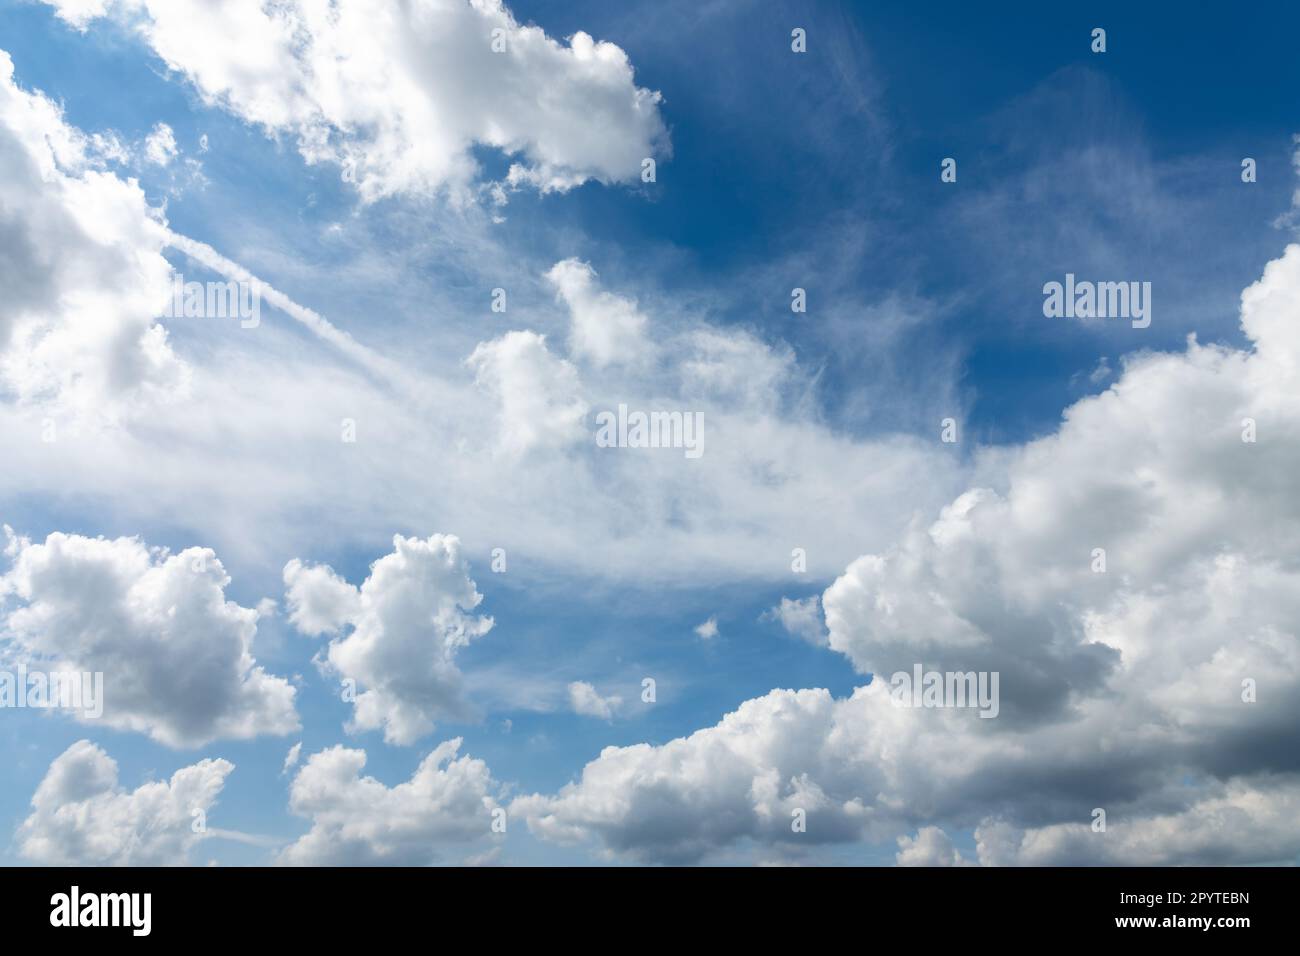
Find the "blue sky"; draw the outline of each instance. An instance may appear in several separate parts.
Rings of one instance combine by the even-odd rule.
[[[68,128],[115,135],[125,153],[87,164],[138,187],[172,233],[208,245],[420,383],[410,394],[267,304],[257,338],[220,323],[168,324],[170,349],[196,375],[194,392],[153,407],[96,397],[93,408],[6,382],[0,519],[35,548],[54,532],[169,548],[212,547],[229,577],[224,600],[263,610],[250,649],[265,672],[291,680],[299,731],[222,736],[175,748],[142,731],[26,711],[1,712],[3,863],[33,862],[19,831],[52,761],[83,737],[112,757],[125,792],[210,756],[234,763],[208,819],[222,834],[182,845],[188,863],[268,864],[313,824],[291,810],[285,751],[301,740],[303,759],[336,745],[366,751],[366,773],[394,788],[444,739],[486,764],[512,820],[507,840],[413,836],[414,862],[458,862],[495,847],[494,862],[894,862],[903,837],[951,859],[987,861],[975,833],[1044,831],[1063,848],[1047,862],[1088,860],[1067,831],[1102,798],[1069,791],[1084,770],[1118,775],[1107,796],[1133,821],[1196,821],[1264,773],[1295,774],[1268,753],[1232,772],[1211,756],[1246,732],[1285,735],[1287,711],[1269,711],[1262,727],[1209,716],[1195,739],[1109,764],[1071,737],[1063,767],[1035,736],[1022,800],[970,776],[900,771],[848,781],[783,757],[753,777],[808,778],[842,810],[809,847],[777,835],[755,807],[753,825],[604,818],[596,795],[555,796],[607,747],[664,746],[780,689],[821,689],[846,702],[882,661],[967,662],[938,636],[947,610],[992,641],[1032,631],[1035,650],[998,645],[1006,660],[1029,660],[1081,722],[1093,701],[1148,685],[1110,682],[1144,651],[1116,638],[1116,664],[1094,659],[1096,621],[1119,620],[1148,598],[1206,591],[1191,578],[1227,554],[1290,574],[1294,541],[1248,519],[1178,536],[1177,506],[1198,454],[1131,460],[1134,479],[1174,490],[1125,529],[1122,475],[1069,489],[1037,468],[1034,448],[1069,465],[1062,413],[1126,380],[1137,403],[1154,401],[1124,357],[1188,354],[1187,337],[1243,355],[1261,347],[1241,328],[1240,297],[1291,240],[1298,12],[1278,3],[1223,17],[1128,4],[1011,4],[994,15],[970,5],[703,3],[513,2],[508,11],[561,45],[579,31],[622,48],[632,72],[617,89],[658,91],[657,182],[603,174],[604,148],[623,128],[580,129],[588,79],[540,73],[529,81],[573,113],[570,189],[513,188],[501,207],[485,191],[519,161],[541,167],[546,130],[520,132],[518,150],[470,140],[461,154],[473,172],[405,182],[374,198],[343,177],[337,153],[309,163],[297,121],[266,123],[234,87],[214,92],[206,65],[239,63],[239,52],[210,49],[189,65],[148,30],[149,5],[78,21],[72,5],[0,0],[0,47],[12,58],[17,89],[55,101]],[[437,714],[435,730],[399,744],[377,727],[352,731],[324,638],[299,633],[282,568],[295,557],[359,586],[398,535],[456,534],[493,629],[454,655],[469,712]],[[564,440],[511,453],[486,430],[499,397],[510,434],[511,396],[574,367],[590,414],[623,399],[702,407],[719,459],[596,457],[565,419]],[[992,487],[1008,511],[988,528],[1013,527],[1030,508],[1042,529],[990,545],[1003,577],[944,592],[950,567],[908,551],[954,499],[971,487]],[[598,274],[596,313],[626,304],[646,318],[645,358],[585,359],[575,337],[579,308],[543,277],[571,257]],[[1045,319],[1042,284],[1070,273],[1100,281],[1150,281],[1153,325]],[[1104,598],[1079,585],[1060,598],[1048,533],[1085,553],[1112,520],[1148,562]],[[1280,579],[1253,619],[1222,609],[1247,638],[1282,633],[1273,687],[1294,681],[1295,622]],[[1072,720],[1007,684],[1009,734],[1066,734]],[[538,380],[475,349],[525,328],[547,337]],[[892,624],[855,618],[908,605],[911,590],[945,597],[899,651]],[[773,618],[773,607],[820,595],[831,638],[803,639]],[[677,794],[671,760],[659,783],[622,799],[680,807],[731,786],[724,774]],[[51,417],[81,441],[66,458],[41,460],[30,430]],[[565,687],[578,680],[621,700],[609,720],[573,712]],[[859,556],[890,555],[891,567],[934,567],[931,578],[871,579]],[[152,251],[189,279],[219,276],[171,244]],[[333,438],[338,418],[362,407],[359,458]],[[164,165],[142,158],[159,123],[172,130],[177,151]],[[447,81],[414,59],[407,97]],[[366,140],[373,175],[410,170]],[[0,614],[37,602],[13,574]],[[0,622],[15,655],[39,639]],[[951,415],[961,426],[957,445],[939,443],[939,421]],[[1173,726],[1180,704],[1127,728]],[[792,547],[809,548],[809,572],[790,573]],[[1185,658],[1220,660],[1208,635]],[[509,291],[505,316],[489,311],[492,288]],[[808,313],[790,312],[791,288],[807,289]],[[507,573],[491,573],[491,548],[511,554]],[[807,30],[808,53],[791,53],[792,28]],[[1258,161],[1258,182],[1241,182],[1242,157]],[[1276,833],[1250,831],[1237,845],[1276,842]],[[331,146],[368,135],[331,126]],[[957,159],[957,182],[939,181],[944,157]],[[1095,26],[1107,29],[1107,51],[1089,51]],[[645,676],[658,683],[653,705],[639,700]],[[871,766],[867,751],[826,763]],[[852,603],[876,586],[875,612]],[[1010,758],[988,751],[990,774]],[[560,840],[541,818],[574,831]],[[694,632],[715,617],[716,638]]]

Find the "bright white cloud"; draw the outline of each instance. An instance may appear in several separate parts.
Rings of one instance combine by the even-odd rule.
[[[146,160],[152,164],[165,167],[178,155],[178,149],[172,128],[168,124],[159,122],[153,129],[145,141],[144,152]]]
[[[359,591],[325,565],[306,565],[297,559],[293,559],[284,567],[283,576],[286,585],[290,620],[301,633],[314,637],[335,633],[358,616],[361,608],[361,596]]]
[[[420,764],[410,779],[391,788],[370,776],[360,776],[367,760],[364,750],[333,747],[311,756],[290,785],[290,810],[312,821],[311,830],[283,851],[280,861],[292,865],[425,865],[445,860],[448,849],[492,838],[497,787],[484,761],[457,754],[463,740],[457,738],[440,743]]]
[[[6,291],[0,304],[0,389],[23,403],[39,403],[73,418],[115,419],[134,406],[185,392],[189,370],[172,352],[165,330],[152,319],[164,311],[171,269],[161,254],[166,232],[159,214],[148,206],[140,187],[99,168],[103,156],[121,148],[112,139],[88,137],[64,123],[59,108],[42,94],[25,92],[14,83],[12,59],[0,50],[0,283]]]
[[[584,768],[581,778],[552,796],[534,795],[515,799],[511,814],[525,817],[534,834],[562,843],[597,837],[613,849],[639,860],[672,863],[693,862],[738,839],[819,843],[858,836],[874,811],[846,785],[831,791],[832,781],[852,779],[853,765],[843,764],[851,724],[836,722],[841,709],[826,691],[778,691],[744,704],[717,725],[659,746],[608,747]],[[808,824],[806,834],[792,831],[795,810],[804,810]]]
[[[857,559],[822,596],[831,647],[880,678],[841,701],[820,690],[780,691],[744,703],[716,726],[664,745],[608,748],[559,794],[518,800],[535,833],[552,840],[594,840],[639,859],[699,859],[739,840],[790,842],[789,813],[798,806],[808,811],[807,841],[887,838],[941,821],[978,829],[982,862],[1261,862],[1294,858],[1295,727],[1300,720],[1300,570],[1300,511],[1286,477],[1300,468],[1300,246],[1291,246],[1242,296],[1242,326],[1254,345],[1249,351],[1189,344],[1185,353],[1131,356],[1115,386],[1070,408],[1058,433],[1025,446],[987,452],[977,471],[989,483],[960,495],[929,524],[917,522],[893,548]],[[888,676],[920,664],[929,670],[999,672],[1000,717],[985,721],[972,709],[898,707],[890,702]],[[936,832],[924,831],[902,843],[901,862],[953,860]],[[1093,841],[1092,811],[1106,808],[1111,828]],[[1257,441],[1242,441],[1246,419],[1253,420]]]
[[[576,714],[595,717],[609,721],[622,703],[622,698],[614,694],[603,698],[591,683],[580,681],[570,682],[567,689],[571,708]]]
[[[653,357],[652,343],[645,337],[646,317],[638,311],[635,302],[600,289],[595,271],[588,263],[572,258],[559,262],[548,271],[546,278],[556,290],[557,296],[568,308],[571,320],[569,344],[571,353],[584,358],[598,366],[620,363],[626,364],[642,362]]]
[[[1106,689],[1197,725],[1212,720],[1239,727],[1267,720],[1273,711],[1238,707],[1241,680],[1256,671],[1288,685],[1297,674],[1292,556],[1300,543],[1300,508],[1272,476],[1300,466],[1300,404],[1296,391],[1300,338],[1291,317],[1300,298],[1300,246],[1291,246],[1243,296],[1242,323],[1255,348],[1243,351],[1190,344],[1185,354],[1149,354],[1131,358],[1115,386],[1068,409],[1060,432],[1024,447],[988,457],[988,472],[997,484],[973,489],[956,499],[929,528],[917,527],[889,552],[860,558],[824,595],[831,647],[847,655],[862,672],[891,673],[919,661],[945,669],[1000,669],[1004,712],[1062,715]],[[1256,422],[1258,442],[1242,441],[1245,419]]]
[[[261,734],[284,735],[298,729],[294,688],[284,679],[267,674],[251,655],[259,612],[227,600],[224,589],[231,581],[212,549],[193,547],[173,555],[132,538],[109,540],[54,532],[41,544],[15,536],[7,529],[10,570],[0,578],[0,651],[33,669],[56,664],[58,669],[104,674],[103,717],[85,719],[140,732],[171,747],[195,747],[216,739],[247,739]]]
[[[584,422],[589,407],[581,396],[581,388],[576,371],[569,362],[551,354],[544,336],[530,331],[514,331],[478,346],[467,360],[478,385],[498,403],[499,446],[509,454],[521,454],[535,448],[561,447],[581,439],[585,435]]]
[[[420,527],[454,512],[467,542],[477,549],[505,546],[522,571],[556,565],[608,577],[635,575],[642,581],[699,581],[700,574],[786,576],[793,546],[806,548],[811,576],[833,574],[865,546],[885,545],[914,509],[946,498],[955,468],[933,441],[904,437],[859,440],[827,428],[804,402],[810,385],[787,349],[747,334],[661,320],[646,336],[659,344],[656,364],[602,366],[556,353],[554,343],[535,331],[510,331],[470,349],[468,367],[456,362],[442,375],[406,353],[391,358],[284,295],[203,243],[163,230],[163,240],[204,268],[260,287],[264,304],[275,308],[254,331],[168,323],[192,359],[189,396],[151,405],[146,427],[83,430],[75,442],[41,443],[42,412],[0,402],[0,452],[14,467],[0,472],[0,492],[14,493],[35,484],[116,509],[124,518],[183,521],[229,554],[282,563],[284,536],[323,548],[340,537],[371,538],[377,526]],[[598,449],[589,419],[592,410],[611,410],[623,402],[638,408],[703,413],[706,455],[697,461],[635,449]],[[301,502],[331,501],[330,524],[302,520]],[[356,421],[358,444],[339,446],[339,421]],[[846,502],[835,516],[806,504],[831,498]],[[307,346],[285,314],[318,339]],[[527,455],[527,469],[510,464]]]
[[[777,606],[764,613],[763,619],[778,621],[786,631],[815,646],[826,646],[829,638],[821,616],[820,595],[813,595],[807,598],[795,600],[783,597]]]
[[[132,25],[170,68],[185,76],[206,100],[270,131],[293,134],[306,161],[337,163],[367,201],[397,194],[425,194],[448,190],[456,197],[467,197],[479,170],[470,150],[479,145],[498,148],[511,157],[510,185],[530,184],[542,190],[564,190],[592,179],[607,183],[636,181],[644,158],[668,153],[667,133],[659,112],[660,94],[637,86],[625,51],[577,31],[566,44],[547,37],[539,27],[519,25],[500,0],[420,0],[395,7],[386,0],[360,0],[340,5],[304,0],[268,4],[175,0],[118,0],[107,5],[78,0],[48,0],[66,21],[82,29],[107,12]]]
[[[394,535],[393,552],[374,562],[361,588],[351,587],[327,567],[311,568],[294,559],[285,566],[284,578],[291,621],[311,634],[336,633],[350,627],[349,633],[330,641],[326,657],[329,669],[355,685],[353,729],[383,729],[386,742],[406,745],[433,731],[435,718],[445,715],[466,716],[470,711],[455,662],[457,652],[492,629],[493,619],[466,613],[482,602],[456,536],[435,534],[426,539]]]
[[[32,812],[17,830],[16,843],[22,856],[44,866],[162,866],[187,864],[189,850],[204,837],[204,832],[194,832],[195,812],[210,813],[234,765],[223,759],[206,759],[175,772],[168,782],[149,782],[130,792],[119,786],[117,763],[100,748],[81,739],[54,760],[31,800]]]

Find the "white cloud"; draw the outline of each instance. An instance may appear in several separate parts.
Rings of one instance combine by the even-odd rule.
[[[168,124],[160,122],[156,124],[144,143],[144,152],[146,160],[152,164],[165,167],[178,155],[178,149],[172,128]]]
[[[815,646],[826,646],[828,642],[828,635],[822,620],[819,594],[805,598],[796,600],[783,597],[779,605],[764,613],[763,619],[778,621],[786,631]]]
[[[920,661],[942,669],[1000,669],[1004,713],[1063,716],[1104,692],[1201,725],[1211,719],[1240,727],[1278,715],[1237,706],[1241,680],[1256,671],[1288,685],[1297,675],[1297,655],[1289,637],[1297,619],[1292,563],[1300,537],[1300,508],[1270,476],[1300,466],[1300,403],[1295,396],[1300,339],[1289,316],[1300,299],[1300,246],[1291,246],[1243,296],[1242,325],[1255,344],[1251,352],[1190,344],[1186,353],[1131,356],[1113,388],[1073,405],[1056,435],[986,458],[990,486],[972,489],[956,499],[929,528],[916,527],[891,551],[858,559],[823,596],[831,647],[847,655],[861,672],[890,673]],[[1259,442],[1241,441],[1245,418],[1257,420]],[[1097,548],[1105,549],[1106,573],[1098,572]]]
[[[874,812],[846,785],[830,790],[833,779],[850,780],[853,766],[845,763],[845,739],[854,725],[836,722],[841,709],[826,691],[772,691],[768,696],[746,702],[715,726],[658,746],[608,747],[584,768],[581,778],[552,796],[533,795],[515,799],[510,812],[525,817],[532,832],[545,839],[571,843],[599,836],[610,848],[642,861],[690,863],[731,842],[747,838],[768,842],[817,843],[856,837]],[[806,811],[807,833],[794,833],[791,826],[795,809]]]
[[[771,346],[752,334],[740,329],[705,327],[687,333],[676,349],[682,357],[677,373],[683,395],[694,402],[734,409],[739,415],[776,414],[781,410],[783,392],[798,383],[793,352],[786,346]]]
[[[285,758],[282,769],[282,773],[286,773],[297,765],[299,761],[303,742],[299,741],[290,748]]]
[[[516,574],[554,567],[653,583],[756,574],[772,578],[788,575],[791,546],[807,548],[810,576],[832,575],[865,547],[884,546],[915,509],[931,506],[949,495],[955,469],[933,440],[898,436],[861,440],[827,427],[804,401],[811,386],[783,344],[769,345],[751,334],[692,326],[683,332],[669,319],[652,332],[660,360],[645,366],[574,364],[537,331],[512,331],[472,348],[468,368],[451,356],[442,369],[406,344],[392,358],[365,344],[312,310],[303,307],[206,245],[164,230],[164,240],[203,267],[235,280],[258,281],[264,305],[276,308],[255,331],[225,329],[211,323],[169,323],[177,342],[193,357],[189,397],[153,404],[147,418],[119,429],[83,429],[75,441],[41,443],[42,411],[0,402],[0,454],[14,466],[0,472],[0,492],[17,494],[34,484],[112,509],[126,520],[182,522],[230,555],[283,564],[284,537],[322,548],[344,536],[373,541],[375,527],[422,527],[451,512],[471,548],[506,547]],[[697,411],[704,415],[707,454],[697,462],[635,449],[598,449],[587,420],[597,401],[603,411],[625,401],[635,408]],[[330,501],[330,523],[303,519],[302,503]],[[357,421],[359,442],[339,447],[339,420]],[[807,504],[832,497],[846,502],[837,514]],[[318,338],[307,344],[287,315]],[[510,465],[526,454],[527,469]]]
[[[975,830],[979,858],[983,865],[1219,866],[1260,864],[1293,865],[1300,854],[1300,834],[1294,824],[1300,816],[1300,783],[1292,778],[1280,780],[1234,781],[1210,794],[1191,800],[1186,808],[1171,812],[1108,817],[1106,831],[1094,831],[1090,822],[1060,823],[1043,827],[1022,829],[992,818]]]
[[[326,567],[311,568],[294,559],[285,566],[284,575],[291,621],[311,634],[336,633],[349,626],[350,632],[329,642],[327,665],[342,678],[357,682],[352,729],[383,729],[386,742],[406,745],[433,731],[435,718],[443,715],[466,716],[470,711],[454,659],[460,650],[492,628],[493,619],[466,613],[482,602],[456,536],[435,534],[426,539],[394,535],[393,552],[374,562],[361,588],[353,588]]]
[[[634,181],[643,158],[667,153],[667,134],[659,112],[660,94],[635,86],[631,64],[621,48],[576,31],[567,45],[547,37],[540,28],[519,25],[500,0],[421,0],[395,8],[385,0],[363,0],[337,5],[298,0],[269,4],[212,3],[207,0],[117,0],[107,10],[133,26],[169,67],[184,75],[207,100],[271,131],[293,134],[306,161],[338,163],[366,201],[396,194],[428,194],[446,189],[463,199],[479,172],[471,152],[474,146],[497,147],[511,157],[510,185],[529,183],[543,190],[565,190],[591,179],[607,183]],[[78,0],[48,0],[65,20],[82,29],[106,11],[104,5]],[[491,49],[495,30],[503,31],[504,52]]]
[[[15,536],[6,528],[11,569],[0,578],[3,650],[34,669],[46,661],[61,669],[104,674],[103,724],[141,732],[171,747],[194,747],[216,739],[246,739],[261,734],[286,734],[298,729],[294,689],[286,680],[267,674],[251,655],[259,612],[227,600],[223,590],[231,581],[212,549],[193,547],[176,554],[148,548],[136,537],[108,540],[53,532],[42,544]]]
[[[591,683],[576,680],[568,685],[568,695],[571,708],[576,714],[596,717],[606,720],[611,720],[615,712],[622,705],[622,699],[617,694],[602,698]]]
[[[327,566],[319,565],[314,566],[304,565],[299,559],[291,559],[283,569],[283,578],[286,585],[290,622],[303,634],[314,637],[336,633],[349,622],[356,618],[361,608],[361,596],[359,591]]]
[[[570,350],[575,355],[584,357],[598,367],[616,363],[637,363],[653,357],[652,345],[645,337],[646,317],[638,311],[635,302],[602,290],[598,286],[596,273],[588,263],[571,258],[557,263],[547,272],[546,278],[557,291],[557,297],[566,304],[571,317]]]
[[[969,865],[962,855],[953,845],[950,839],[942,829],[932,826],[921,827],[915,837],[903,836],[898,837],[899,851],[896,856],[896,861],[899,866],[925,867],[948,867]]]
[[[193,830],[195,810],[209,813],[235,765],[223,759],[206,759],[177,771],[168,782],[150,782],[128,792],[119,786],[117,763],[102,750],[87,740],[80,740],[54,760],[32,798],[32,813],[19,827],[15,841],[23,857],[45,866],[159,866],[187,864],[189,850],[205,836]]]
[[[184,393],[189,370],[172,352],[165,330],[153,321],[165,305],[171,268],[161,254],[166,232],[159,214],[149,207],[139,186],[96,167],[121,145],[106,137],[89,138],[63,122],[59,108],[42,94],[23,91],[13,82],[13,64],[8,54],[0,50],[0,281],[6,292],[0,304],[0,389],[25,403],[42,403],[69,416],[114,419],[135,405]]]
[[[543,336],[531,331],[515,331],[478,345],[466,362],[474,372],[476,383],[498,402],[499,446],[510,454],[521,454],[535,448],[548,448],[570,444],[582,438],[588,406],[581,396],[581,388],[576,371],[570,363],[550,353]]]
[[[716,617],[712,616],[694,628],[695,635],[704,640],[710,640],[717,637],[719,633]]]
[[[58,15],[84,33],[89,22],[94,19],[106,15],[110,4],[114,0],[58,0],[56,5]]]
[[[419,765],[410,780],[389,788],[372,777],[359,775],[367,762],[364,750],[334,747],[310,756],[291,784],[290,809],[313,822],[310,831],[284,850],[279,861],[292,865],[426,865],[443,859],[448,848],[491,837],[497,787],[484,761],[457,754],[463,740],[457,738],[440,743]]]
[[[740,840],[788,843],[790,809],[808,810],[807,842],[888,838],[941,821],[978,830],[982,862],[1265,862],[1295,857],[1294,795],[1300,787],[1294,729],[1300,721],[1300,512],[1287,477],[1300,469],[1300,246],[1292,245],[1242,296],[1242,324],[1254,347],[1247,351],[1189,343],[1186,353],[1130,356],[1112,389],[1071,406],[1058,433],[1021,447],[987,451],[976,468],[985,483],[958,496],[929,524],[917,521],[894,547],[855,560],[822,597],[830,646],[879,679],[838,701],[822,690],[777,691],[743,704],[718,724],[662,746],[608,747],[558,794],[518,800],[535,833],[550,840],[597,840],[638,859],[697,860]],[[920,664],[930,670],[999,672],[1001,716],[985,721],[975,709],[895,707],[889,700],[888,675]],[[926,832],[902,844],[904,861],[942,856],[938,835]],[[1095,842],[1088,827],[1095,807],[1107,808],[1111,828]],[[1257,442],[1242,442],[1245,418],[1256,421]],[[1106,573],[1099,573],[1094,548],[1106,548]],[[1258,696],[1242,696],[1248,679]]]
[[[132,160],[131,151],[114,131],[91,133],[87,145],[87,155],[93,163],[110,162],[121,164],[129,164]]]

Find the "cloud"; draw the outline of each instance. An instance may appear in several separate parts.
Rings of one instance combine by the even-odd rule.
[[[119,429],[83,429],[75,441],[41,442],[41,412],[0,402],[0,454],[14,466],[0,472],[0,493],[18,494],[34,484],[111,509],[125,520],[181,522],[229,555],[282,565],[284,536],[321,549],[346,536],[374,544],[376,527],[423,527],[453,512],[464,540],[474,549],[507,548],[514,572],[529,574],[548,567],[654,584],[750,575],[785,578],[793,546],[806,549],[810,576],[834,575],[861,549],[886,545],[915,508],[928,508],[949,497],[956,468],[934,439],[895,435],[861,440],[823,424],[807,401],[810,381],[787,347],[746,332],[693,324],[683,330],[662,315],[646,336],[659,344],[653,364],[602,366],[557,351],[554,340],[530,330],[511,331],[464,349],[470,364],[448,357],[445,369],[411,352],[410,341],[392,358],[348,334],[346,315],[336,326],[206,245],[164,229],[163,240],[203,268],[259,288],[263,303],[277,309],[251,331],[209,323],[169,323],[188,358],[189,396],[151,405],[148,416]],[[698,462],[642,449],[600,449],[588,421],[592,409],[611,410],[624,401],[633,409],[701,412],[707,452]],[[331,501],[331,523],[304,519],[301,503]],[[357,444],[339,444],[339,421],[357,422]],[[806,506],[832,497],[844,502],[838,513]],[[854,474],[854,494],[844,500],[842,474]],[[526,455],[528,469],[508,466]]]
[[[159,122],[155,125],[151,133],[146,139],[144,147],[145,157],[152,164],[165,167],[177,156],[178,150],[173,131],[168,124]]]
[[[783,394],[800,385],[793,351],[785,345],[770,345],[745,330],[715,327],[703,327],[687,332],[676,346],[682,362],[676,371],[683,395],[695,402],[735,409],[738,414],[749,416],[780,414]]]
[[[474,372],[476,384],[497,401],[499,409],[498,421],[500,446],[508,453],[518,455],[535,448],[561,447],[580,440],[585,433],[584,422],[589,407],[581,396],[581,387],[576,371],[569,362],[552,354],[546,344],[545,336],[529,331],[513,331],[489,342],[479,344],[466,362]]]
[[[592,684],[576,680],[568,685],[569,702],[575,714],[597,717],[604,720],[611,720],[615,711],[623,704],[620,696],[601,697]]]
[[[104,674],[103,724],[140,732],[171,747],[195,747],[217,739],[246,739],[262,734],[282,735],[298,729],[294,688],[284,679],[267,674],[251,655],[259,612],[226,599],[224,589],[231,581],[212,549],[192,547],[174,555],[133,538],[103,539],[53,532],[40,544],[14,535],[6,528],[11,569],[0,578],[2,650],[35,669],[43,663],[60,669]]]
[[[703,640],[710,640],[717,637],[719,633],[716,617],[712,616],[705,621],[695,627],[694,631],[697,636]]]
[[[426,865],[442,860],[448,847],[476,842],[491,836],[497,788],[484,761],[457,755],[463,740],[457,738],[440,743],[420,764],[410,779],[391,788],[368,776],[359,776],[366,763],[365,751],[336,746],[310,756],[290,787],[291,812],[311,820],[311,830],[283,851],[279,862],[292,865]]]
[[[520,798],[518,808],[543,839],[599,842],[636,860],[698,860],[740,841],[883,840],[943,820],[981,835],[981,862],[1269,862],[1297,853],[1290,813],[1300,776],[1295,727],[1300,723],[1300,511],[1288,480],[1300,463],[1300,247],[1289,247],[1242,296],[1242,326],[1253,347],[1243,350],[1189,343],[1184,353],[1130,355],[1111,389],[1070,406],[1057,433],[1022,446],[986,450],[974,469],[983,482],[958,496],[929,522],[916,521],[893,547],[855,560],[822,596],[830,646],[876,680],[838,701],[823,690],[777,691],[744,703],[717,725],[659,746],[609,747],[557,795]],[[887,675],[919,664],[933,670],[1000,673],[1001,716],[987,721],[971,708],[902,708],[891,703]],[[920,833],[903,847],[904,859],[931,858],[942,847],[935,833]],[[1097,806],[1113,821],[1104,841],[1093,841],[1089,825]],[[807,834],[790,834],[789,812],[807,809]]]
[[[0,50],[0,282],[6,291],[0,306],[0,389],[23,403],[40,403],[68,417],[115,420],[139,405],[185,393],[190,371],[173,353],[165,330],[151,318],[163,313],[172,269],[162,255],[166,232],[159,213],[148,205],[140,186],[99,168],[111,140],[88,137],[64,122],[58,107],[42,94],[23,91],[14,83],[12,59]]]
[[[817,843],[856,837],[869,820],[872,812],[859,796],[836,797],[828,787],[834,778],[852,777],[850,767],[843,764],[842,741],[850,726],[833,735],[838,707],[825,690],[779,691],[746,703],[715,726],[658,746],[608,747],[584,768],[581,778],[552,796],[534,795],[517,798],[511,805],[511,814],[525,817],[531,830],[542,839],[568,843],[599,837],[609,848],[643,862],[693,863],[717,848],[745,838],[766,842]],[[791,829],[796,808],[806,811],[807,833],[796,833]]]
[[[1289,594],[1295,548],[1300,541],[1300,510],[1271,476],[1300,464],[1300,405],[1294,398],[1300,340],[1288,315],[1300,297],[1300,246],[1291,246],[1242,297],[1242,327],[1255,345],[1251,352],[1189,343],[1186,353],[1131,355],[1113,388],[1070,407],[1059,432],[1028,445],[985,457],[990,485],[970,489],[946,507],[928,528],[916,526],[891,551],[856,560],[823,598],[831,647],[847,655],[860,672],[889,673],[920,661],[946,669],[1002,670],[1003,712],[1062,717],[1090,698],[1117,691],[1199,724],[1208,716],[1238,726],[1274,715],[1236,707],[1241,680],[1256,670],[1286,684],[1295,678],[1297,658],[1281,635],[1294,632],[1297,605]],[[1246,418],[1257,422],[1259,441],[1242,441]]]
[[[950,839],[942,829],[932,826],[921,827],[914,838],[904,835],[898,838],[899,850],[896,856],[896,861],[899,866],[949,867],[969,865],[962,855],[953,845]]]
[[[299,741],[292,746],[287,753],[282,768],[282,773],[286,773],[297,765],[299,761],[303,742]]]
[[[1144,814],[1120,818],[1108,817],[1106,831],[1095,831],[1090,823],[1065,823],[1023,830],[996,819],[987,821],[975,830],[979,858],[983,865],[1215,866],[1259,864],[1293,865],[1300,854],[1300,835],[1293,824],[1300,815],[1300,784],[1295,779],[1252,782],[1233,781],[1218,792],[1190,802],[1186,808],[1175,812]]]
[[[779,605],[762,614],[763,620],[776,620],[789,633],[798,637],[815,646],[827,646],[828,636],[821,616],[820,595],[813,595],[807,598],[795,600],[783,597]]]
[[[297,560],[289,561],[283,573],[291,622],[309,634],[338,633],[349,627],[347,635],[331,640],[325,657],[330,670],[356,684],[352,730],[383,729],[386,742],[406,745],[434,731],[434,719],[442,715],[465,716],[471,711],[462,690],[462,677],[454,662],[457,652],[492,629],[493,619],[466,613],[482,602],[456,536],[435,534],[426,539],[393,536],[393,552],[375,561],[360,589],[349,586],[328,567],[307,567]]]
[[[658,93],[637,86],[625,51],[578,30],[564,45],[534,26],[520,26],[500,0],[419,0],[395,8],[385,0],[361,0],[337,6],[294,0],[271,5],[211,3],[206,0],[121,0],[105,5],[76,0],[47,0],[67,22],[81,29],[107,13],[132,26],[169,67],[185,77],[207,101],[271,132],[294,135],[305,161],[337,163],[366,202],[398,194],[426,195],[444,191],[466,199],[479,172],[472,150],[480,145],[499,149],[513,160],[506,182],[514,188],[527,183],[543,191],[566,190],[587,181],[630,182],[639,178],[642,159],[669,152]]]
[[[119,786],[117,763],[102,750],[87,740],[80,740],[54,760],[32,798],[32,812],[17,830],[16,843],[22,856],[44,866],[159,866],[188,864],[188,851],[205,836],[194,831],[195,811],[210,812],[235,765],[223,759],[206,759],[177,771],[168,782],[151,782],[129,792]]]
[[[557,263],[546,273],[546,278],[556,290],[557,296],[569,309],[571,321],[570,350],[574,355],[583,357],[598,367],[616,363],[631,363],[645,361],[653,356],[652,345],[645,336],[647,318],[637,310],[635,302],[599,289],[596,272],[588,263],[571,258]]]
[[[359,615],[361,604],[360,592],[327,566],[309,566],[296,559],[291,559],[282,571],[287,590],[290,622],[303,634],[314,637],[336,633]]]

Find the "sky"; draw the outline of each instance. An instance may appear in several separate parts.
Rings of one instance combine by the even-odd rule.
[[[1300,856],[1300,512],[1292,490],[1300,459],[1300,128],[1292,38],[1300,13],[1278,2],[1227,17],[1127,4],[1007,4],[995,16],[968,4],[705,2],[626,3],[474,0],[0,0],[0,842],[0,864],[149,865],[871,865],[1294,864]],[[102,674],[102,713],[5,703],[4,674]],[[998,676],[996,708],[899,701],[894,677],[914,671]],[[1047,288],[1066,279],[1144,290],[1145,316],[1049,315]],[[246,314],[171,314],[175,288],[232,282],[258,306]],[[600,430],[621,409],[699,424],[654,448]]]

